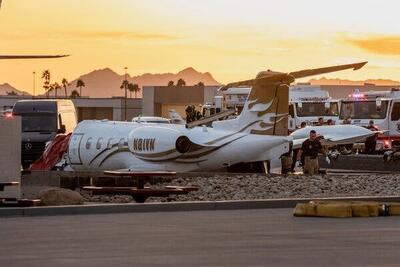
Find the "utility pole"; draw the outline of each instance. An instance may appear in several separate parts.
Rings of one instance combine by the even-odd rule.
[[[36,98],[35,97],[35,89],[36,81],[35,83],[36,78],[35,80],[36,73],[34,70],[32,74],[33,74],[33,92],[32,99]]]
[[[125,114],[124,117],[126,122],[127,120],[127,69],[129,68],[125,67],[124,66],[125,72],[125,80],[124,84],[125,94],[125,107],[124,112],[125,110]]]

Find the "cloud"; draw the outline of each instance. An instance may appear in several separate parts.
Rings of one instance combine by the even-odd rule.
[[[126,31],[77,31],[73,32],[66,32],[65,35],[73,37],[88,38],[119,38],[124,39],[145,40],[171,40],[178,39],[178,37],[164,34],[148,33],[132,32]]]
[[[400,55],[400,35],[392,35],[390,36],[372,36],[361,38],[363,37],[358,37],[350,38],[352,37],[345,38],[345,41],[355,46],[371,53],[383,55]]]
[[[54,39],[64,38],[71,39],[117,39],[140,40],[144,41],[159,40],[157,41],[166,40],[174,40],[179,39],[179,37],[165,34],[152,33],[148,33],[128,31],[67,31],[53,30],[49,30],[45,32],[21,32],[17,31],[13,32],[6,32],[0,33],[0,37],[7,39],[12,39],[19,40],[35,38]]]

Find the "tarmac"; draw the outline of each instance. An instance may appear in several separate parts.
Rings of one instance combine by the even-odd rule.
[[[400,259],[400,217],[355,218],[345,219],[317,218],[301,218],[292,216],[293,209],[242,209],[240,210],[214,210],[167,212],[147,212],[106,214],[24,217],[0,217],[0,262],[2,266],[175,266],[398,266]]]

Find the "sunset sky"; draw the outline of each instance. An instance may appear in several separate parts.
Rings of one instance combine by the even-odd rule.
[[[370,61],[366,68],[357,72],[343,72],[326,76],[354,79],[381,78],[400,80],[400,0],[377,1],[339,0],[332,1],[310,0],[277,0],[273,1],[259,0],[136,0],[3,0],[0,12],[0,54],[71,54],[70,58],[47,60],[0,60],[0,83],[7,82],[19,89],[32,92],[32,70],[38,73],[49,68],[55,81],[65,77],[70,80],[95,69],[109,67],[121,74],[125,65],[132,76],[144,73],[176,72],[190,65],[201,72],[210,71],[217,80],[224,83],[254,77],[259,70],[271,69],[285,71],[336,64],[363,61]],[[38,88],[41,82],[38,74],[37,79]]]

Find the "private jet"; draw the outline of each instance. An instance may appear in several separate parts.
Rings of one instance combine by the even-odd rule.
[[[144,171],[170,171],[181,172],[213,170],[244,162],[266,161],[277,158],[283,154],[290,152],[293,140],[292,136],[287,136],[288,130],[288,98],[289,86],[296,78],[300,78],[337,71],[349,69],[357,70],[363,67],[367,62],[358,63],[314,69],[310,69],[287,73],[268,71],[261,72],[253,79],[228,84],[219,90],[225,90],[231,87],[244,86],[250,86],[251,90],[242,112],[237,118],[221,121],[214,121],[210,127],[203,126],[189,127],[179,124],[160,124],[154,125],[129,122],[88,120],[80,122],[73,132],[69,141],[67,156],[67,163],[71,169],[77,171],[92,170],[137,172]]]

